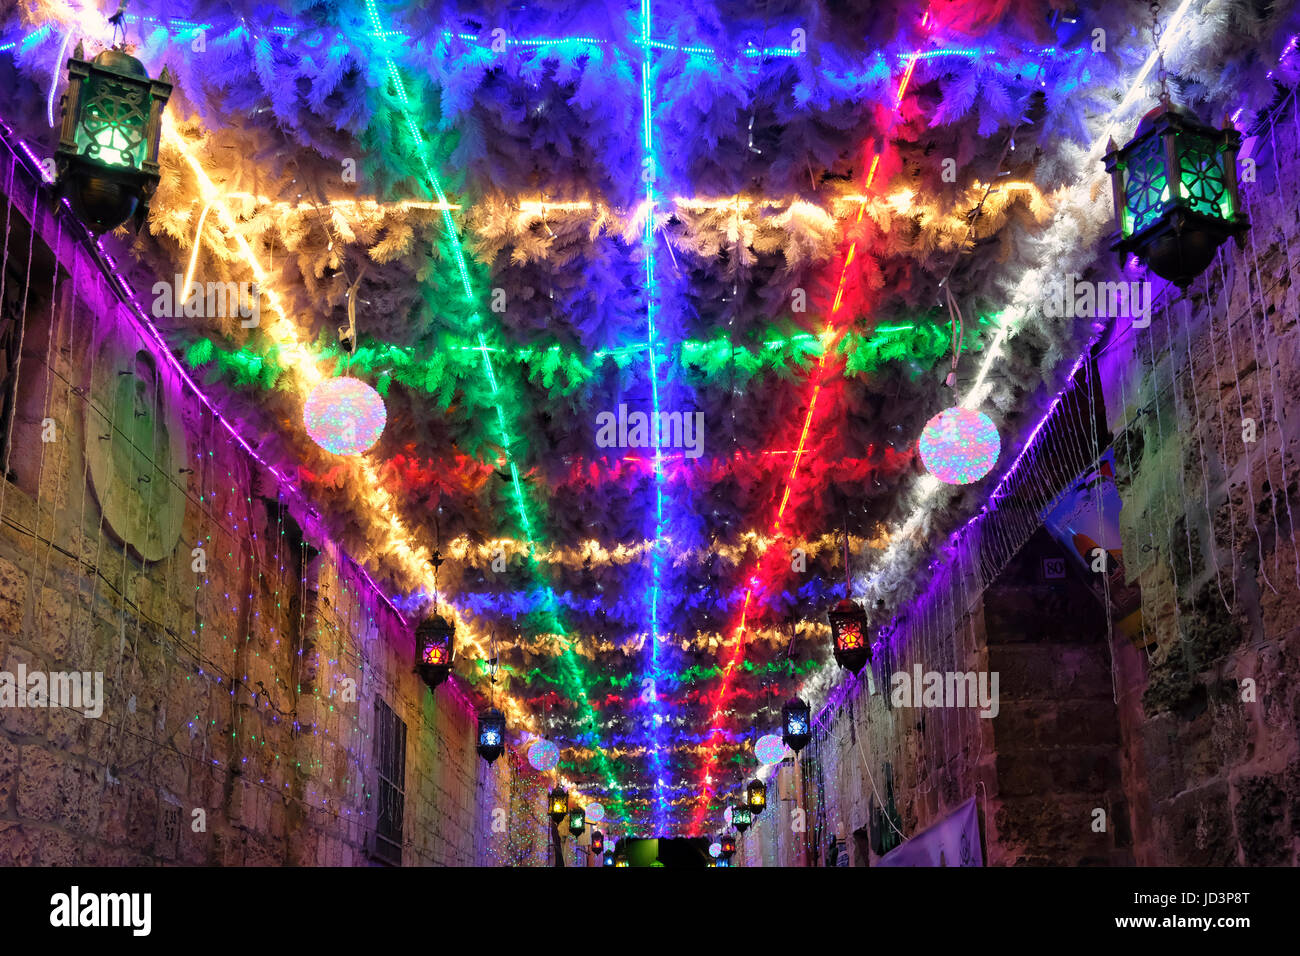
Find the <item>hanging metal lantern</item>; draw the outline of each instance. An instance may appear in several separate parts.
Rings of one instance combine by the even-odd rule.
[[[782,707],[782,739],[797,754],[811,741],[811,718],[809,705],[800,698],[792,698]]]
[[[614,867],[630,867],[630,863],[627,856],[620,853],[614,855]]]
[[[585,829],[585,811],[580,807],[575,807],[569,814],[569,828],[571,833],[576,836],[580,835]]]
[[[719,859],[729,859],[736,851],[736,840],[734,835],[730,834],[725,834],[719,839],[720,847],[720,854]]]
[[[600,830],[593,830],[590,842],[590,852],[598,855],[602,853],[604,848],[604,837]]]
[[[477,751],[480,756],[489,763],[493,763],[504,751],[505,727],[505,716],[501,711],[493,707],[481,713],[478,718],[478,734]]]
[[[613,867],[615,864],[615,855],[613,851],[604,851],[602,865],[604,867]]]
[[[160,178],[158,155],[162,112],[173,88],[166,68],[159,80],[152,80],[142,63],[119,48],[104,50],[87,63],[80,42],[67,64],[69,86],[62,102],[63,113],[59,145],[55,153],[58,190],[67,198],[75,213],[96,233],[105,233],[134,217],[137,230],[146,217],[148,204]]]
[[[747,805],[743,804],[739,804],[732,808],[731,819],[732,826],[739,832],[743,834],[750,826],[753,821],[753,816],[751,811]]]
[[[437,614],[421,622],[416,629],[416,642],[418,654],[417,669],[425,683],[432,689],[445,681],[451,672],[454,661],[455,632],[454,625],[445,618]]]
[[[748,784],[746,790],[746,804],[752,815],[757,816],[765,809],[767,793],[766,786],[761,780],[755,779]]]
[[[1133,253],[1150,271],[1184,288],[1207,268],[1218,248],[1230,237],[1242,244],[1250,224],[1240,208],[1236,170],[1240,136],[1229,124],[1218,130],[1175,108],[1166,100],[1142,119],[1132,140],[1120,149],[1112,140],[1104,162],[1111,179],[1118,226],[1110,247],[1124,257]]]
[[[549,814],[554,824],[559,825],[569,813],[568,794],[564,787],[557,785],[549,794],[548,802]]]
[[[725,856],[717,859],[713,864],[717,867],[732,867],[731,857]]]
[[[856,674],[870,659],[870,646],[868,640],[868,621],[865,613],[856,602],[847,599],[838,603],[828,614],[832,632],[834,657],[838,664]]]

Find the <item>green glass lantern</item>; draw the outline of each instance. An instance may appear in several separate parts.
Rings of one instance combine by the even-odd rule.
[[[142,63],[119,48],[104,50],[87,63],[80,43],[67,64],[69,86],[61,104],[63,108],[60,141],[55,154],[58,188],[77,214],[96,233],[108,232],[134,217],[137,230],[146,217],[148,205],[160,178],[158,154],[163,109],[173,89],[167,69],[158,80],[151,79]]]
[[[569,828],[571,833],[575,836],[581,835],[585,829],[585,810],[580,807],[576,807],[569,812]]]
[[[1240,136],[1230,125],[1215,130],[1164,101],[1142,119],[1133,139],[1121,149],[1111,141],[1104,163],[1111,177],[1118,229],[1110,247],[1124,258],[1133,253],[1150,271],[1183,288],[1207,268],[1218,248],[1231,237],[1241,245],[1250,223],[1241,211],[1236,170]]]
[[[748,806],[744,804],[740,804],[733,807],[731,811],[731,824],[737,831],[743,834],[750,826],[753,821],[753,816],[752,812]]]

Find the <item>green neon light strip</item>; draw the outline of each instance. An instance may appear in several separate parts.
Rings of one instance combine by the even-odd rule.
[[[434,357],[420,361],[408,347],[385,344],[362,344],[349,361],[349,373],[374,382],[382,393],[392,381],[436,396],[443,406],[451,403],[458,382],[479,375],[485,355],[505,366],[517,366],[519,375],[549,390],[555,398],[577,393],[609,368],[626,368],[640,361],[648,347],[644,344],[595,352],[586,357],[557,345],[546,347],[483,346],[470,339],[451,339]],[[769,338],[753,346],[736,346],[724,336],[705,341],[689,340],[679,343],[673,361],[687,384],[700,385],[731,375],[734,361],[735,387],[746,388],[756,376],[812,365],[823,352],[823,341],[809,332]],[[894,361],[914,363],[913,375],[931,369],[951,347],[949,329],[934,322],[877,327],[870,335],[847,332],[836,348],[846,359],[845,375],[869,374]],[[185,350],[185,362],[195,369],[213,364],[234,387],[274,388],[284,370],[277,346],[225,350],[209,337],[192,342]],[[340,358],[339,345],[323,339],[313,350],[316,362]],[[983,347],[980,335],[967,332],[962,352],[978,352]],[[980,317],[975,331],[996,324],[997,316]]]
[[[503,451],[507,458],[514,493],[524,536],[528,543],[530,565],[535,574],[539,572],[532,526],[528,516],[517,464],[506,424],[504,410],[499,397],[500,391],[479,312],[475,309],[473,315],[478,350],[496,409]],[[401,107],[401,111],[426,178],[440,204],[449,205],[439,180],[425,154],[425,141],[412,115],[410,102],[402,78],[386,48],[388,35],[384,29],[374,0],[365,0],[366,10]],[[573,682],[570,693],[584,711],[590,726],[595,748],[600,754],[600,772],[606,783],[620,817],[627,818],[610,766],[595,740],[596,726],[595,713],[588,702],[583,682],[584,674],[566,637],[567,645],[561,657],[561,669]],[[476,302],[458,233],[448,209],[443,208],[441,212],[446,238],[453,252],[467,302]],[[558,609],[551,591],[551,609],[555,616],[555,632],[565,634],[558,619]]]

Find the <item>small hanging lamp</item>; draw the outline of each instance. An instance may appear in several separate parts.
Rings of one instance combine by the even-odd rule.
[[[747,805],[743,804],[738,804],[732,808],[731,817],[731,824],[739,832],[743,834],[750,826],[753,821],[753,816],[751,811]]]
[[[761,780],[755,779],[748,784],[746,790],[746,804],[752,815],[756,816],[762,813],[766,806],[767,790],[766,786]]]
[[[548,802],[548,810],[551,820],[558,826],[569,813],[568,798],[568,792],[563,786],[558,785],[550,791]]]
[[[811,741],[811,720],[809,704],[796,696],[785,703],[782,709],[782,737],[785,743],[797,754]]]
[[[593,830],[590,842],[590,852],[597,855],[603,853],[604,849],[604,838],[602,832],[598,830]]]
[[[585,828],[585,811],[580,807],[574,807],[569,813],[569,828],[571,833],[575,836],[581,835]]]
[[[832,634],[834,658],[838,664],[856,674],[870,659],[870,648],[867,638],[868,623],[865,612],[852,598],[852,587],[847,512],[846,508],[843,539],[846,595],[828,614]]]
[[[505,724],[505,715],[495,707],[491,707],[479,714],[478,723],[477,752],[490,765],[504,752]]]
[[[730,834],[725,834],[719,838],[720,850],[719,860],[728,859],[736,853],[736,840],[734,835]]]

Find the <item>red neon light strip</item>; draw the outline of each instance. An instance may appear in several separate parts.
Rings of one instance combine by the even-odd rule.
[[[844,332],[835,328],[834,317],[841,307],[849,269],[856,255],[857,239],[851,243],[845,258],[827,326],[823,333],[834,332],[831,343],[823,352],[817,367],[817,376],[790,471],[773,526],[773,536],[778,540],[783,537],[781,526],[811,429],[816,405],[822,386],[821,381],[825,363]],[[723,730],[717,723],[730,691],[731,677],[744,655],[745,646],[744,635],[753,588],[746,591],[739,624],[735,632],[736,648],[724,669],[722,686],[709,721],[709,731],[706,741],[710,743],[709,755],[701,776],[703,784],[691,827],[692,832],[699,833],[708,809],[708,797],[712,791],[711,779],[717,765],[717,744],[713,741]],[[919,56],[912,55],[900,82],[895,104],[895,111],[900,107]],[[878,149],[870,162],[864,188],[871,189],[882,153]],[[863,203],[858,209],[857,223],[861,222],[865,208]]]

